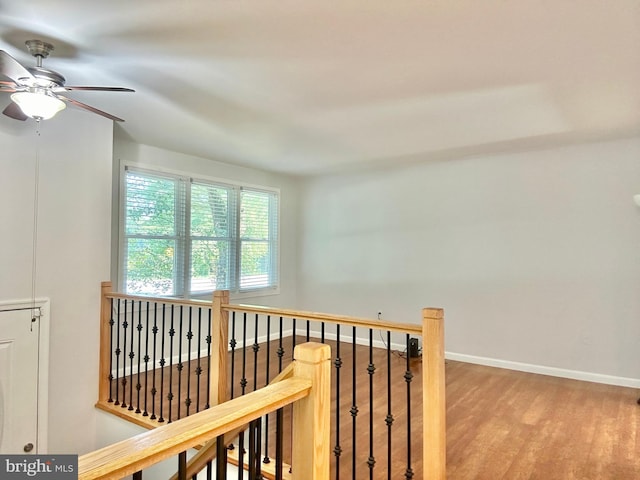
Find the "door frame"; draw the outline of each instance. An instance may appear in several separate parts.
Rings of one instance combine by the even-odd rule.
[[[0,301],[0,312],[22,309],[29,309],[33,308],[40,309],[38,359],[37,402],[37,451],[33,453],[44,454],[48,453],[48,403],[49,337],[50,315],[50,300],[47,298],[36,298],[38,299],[16,300],[12,300]]]

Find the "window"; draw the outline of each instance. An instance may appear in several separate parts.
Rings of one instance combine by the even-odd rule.
[[[222,183],[141,169],[126,166],[122,191],[121,284],[126,293],[180,296],[208,293],[214,290],[227,289],[236,292],[275,289],[278,285],[278,193],[272,190]]]

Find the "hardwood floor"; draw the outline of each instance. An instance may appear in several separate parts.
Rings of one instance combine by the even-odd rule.
[[[637,390],[512,371],[451,361],[447,361],[447,479],[452,480],[611,480],[640,479],[640,406],[635,403],[640,394]],[[391,355],[393,401],[392,474],[387,474],[386,381],[386,351],[374,348],[374,422],[373,441],[376,463],[373,477],[377,479],[404,479],[407,463],[407,424],[411,424],[413,479],[422,478],[420,433],[422,426],[420,405],[421,389],[419,360],[410,361],[414,377],[411,383],[412,411],[408,421],[406,404],[405,359],[397,354]],[[356,400],[358,411],[355,430],[350,410],[352,403],[352,346],[344,342],[341,347],[340,415],[341,433],[340,479],[369,479],[367,463],[369,452],[369,401],[368,348],[357,345]],[[249,349],[246,356],[247,391],[253,391],[253,352]],[[258,388],[265,384],[265,349],[263,345],[258,356]],[[238,382],[242,377],[242,357],[235,353],[235,395],[239,394]],[[290,361],[292,344],[288,338],[283,361],[284,366]],[[356,438],[356,472],[354,476],[352,438]],[[270,363],[270,379],[277,373],[277,358]],[[336,478],[335,457],[331,456],[332,479]],[[190,385],[194,403],[197,396],[195,380]],[[290,448],[290,435],[284,435],[285,452]],[[173,400],[172,417],[177,415],[177,397]],[[179,375],[174,371],[172,375],[174,393]],[[336,391],[333,387],[332,407],[335,413]],[[168,407],[166,399],[162,410],[167,418]],[[203,405],[205,388],[202,384],[200,399]],[[332,450],[335,444],[335,432],[332,426]],[[272,426],[269,443],[274,446]],[[182,374],[194,369],[185,365]],[[155,411],[160,411],[158,394]],[[129,384],[125,392],[129,403]],[[271,346],[273,356],[278,346]],[[332,346],[335,357],[335,342],[329,342]],[[164,396],[170,390],[164,385]],[[305,340],[298,336],[297,344]],[[182,378],[182,389],[187,383]],[[165,374],[165,384],[170,376]]]
[[[635,403],[640,393],[634,389],[597,384],[447,361],[447,471],[449,480],[485,479],[490,480],[515,480],[524,479],[557,480],[585,479],[592,480],[640,479],[640,407]]]

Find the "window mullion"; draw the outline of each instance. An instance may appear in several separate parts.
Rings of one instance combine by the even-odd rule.
[[[234,186],[233,190],[235,206],[234,210],[235,218],[233,219],[234,225],[234,237],[231,242],[234,250],[234,267],[232,270],[233,275],[232,279],[233,291],[240,292],[241,264],[242,240],[240,234],[240,223],[242,203],[241,200],[241,193],[242,189]]]
[[[189,241],[188,234],[190,211],[190,184],[189,180],[182,177],[176,182],[176,211],[175,226],[177,239],[176,244],[175,271],[174,276],[175,294],[180,297],[184,297],[188,295],[189,289],[189,284],[188,273],[190,253],[189,252]]]

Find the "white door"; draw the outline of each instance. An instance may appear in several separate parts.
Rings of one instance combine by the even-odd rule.
[[[25,452],[25,446],[32,445],[31,453],[37,453],[38,389],[38,360],[39,338],[39,321],[32,322],[32,309],[24,310],[0,311],[0,454],[21,454]]]

